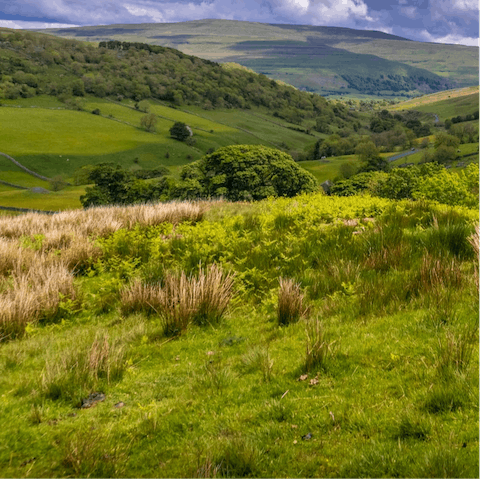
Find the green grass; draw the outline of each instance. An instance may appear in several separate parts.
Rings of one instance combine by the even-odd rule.
[[[343,163],[348,162],[358,165],[359,163],[355,155],[347,155],[339,157],[330,157],[325,160],[309,161],[304,161],[298,164],[313,174],[319,183],[321,183],[327,180],[332,180],[340,175],[340,167]]]
[[[423,112],[434,113],[438,115],[441,121],[460,115],[472,114],[479,109],[479,97],[477,93],[471,95],[449,99],[450,100],[445,100],[424,106],[417,107],[416,109]]]
[[[312,195],[251,204],[214,204],[205,219],[194,224],[178,224],[173,235],[169,226],[120,230],[102,242],[104,254],[93,269],[75,279],[80,301],[64,303],[56,322],[31,324],[24,339],[4,341],[0,350],[0,392],[3,404],[0,434],[0,471],[7,477],[478,477],[478,294],[472,281],[477,261],[467,239],[478,220],[478,211],[424,203],[400,202],[359,197],[335,198]],[[167,269],[195,274],[201,265],[215,263],[235,273],[235,296],[226,315],[216,325],[192,326],[176,338],[165,336],[159,315],[120,313],[120,291],[133,277],[158,284]],[[279,327],[276,312],[279,276],[298,280],[310,308],[310,319]],[[305,378],[307,322],[320,319],[329,353]],[[79,401],[94,392],[105,392],[105,400],[90,409],[77,409]],[[109,344],[106,362],[93,361],[100,344]],[[460,255],[454,243],[466,246]],[[105,373],[107,362],[111,367],[110,377]],[[375,217],[375,224],[360,219]],[[357,225],[342,220],[357,218]]]
[[[0,189],[0,206],[14,207],[52,211],[59,211],[71,209],[81,208],[80,197],[85,191],[85,187],[68,187],[58,192],[50,192],[45,194],[32,192],[27,190],[9,189]]]
[[[1,180],[17,185],[29,188],[34,187],[42,187],[46,189],[50,189],[50,183],[39,179],[23,171],[0,171],[0,180]],[[10,161],[9,163],[14,166]]]

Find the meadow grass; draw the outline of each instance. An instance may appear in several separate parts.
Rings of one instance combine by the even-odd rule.
[[[212,477],[216,476],[251,477],[476,477],[478,469],[478,211],[426,202],[395,201],[365,197],[332,198],[317,194],[245,204],[214,202],[105,208],[60,213],[51,217],[31,214],[0,221],[1,258],[11,258],[2,265],[1,300],[10,298],[21,278],[39,285],[49,282],[48,266],[67,272],[71,289],[56,297],[58,308],[45,307],[22,317],[25,324],[16,336],[10,330],[0,344],[0,384],[5,422],[0,432],[0,469],[5,476]],[[309,305],[310,317],[279,326],[279,276],[293,288],[293,296]],[[98,254],[86,267],[75,270],[74,261],[65,261],[68,252],[80,246],[76,240],[91,241]],[[180,316],[190,318],[184,333],[174,335],[165,318]],[[79,407],[92,393],[105,399],[89,409]]]
[[[0,205],[14,207],[40,210],[51,211],[57,211],[68,210],[76,208],[81,208],[80,197],[85,191],[85,187],[68,187],[60,191],[56,192],[51,191],[47,193],[38,193],[27,190],[20,190],[10,188],[0,192]],[[38,180],[38,183],[42,184],[42,180]]]
[[[0,180],[17,185],[29,188],[36,187],[41,187],[45,189],[50,189],[50,183],[46,181],[41,180],[23,171],[0,171]],[[10,161],[10,164],[14,165]]]
[[[346,156],[334,157],[330,157],[325,160],[307,161],[303,161],[299,164],[313,175],[314,175],[318,182],[321,183],[327,180],[332,180],[339,176],[340,176],[340,169],[341,165],[348,162],[358,166],[360,163],[355,155],[344,155]]]
[[[456,108],[460,105],[470,107],[470,109],[476,105],[478,110],[478,98],[479,86],[473,86],[452,90],[448,90],[418,97],[401,102],[386,108],[393,111],[402,110],[415,109],[415,110],[431,112],[444,115],[443,119],[461,114],[470,113],[463,110],[457,112]],[[441,111],[436,110],[440,108]],[[473,113],[475,109],[470,112]]]

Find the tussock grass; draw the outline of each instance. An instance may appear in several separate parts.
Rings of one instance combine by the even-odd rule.
[[[121,309],[123,313],[142,311],[149,314],[156,313],[161,317],[167,335],[175,335],[185,331],[190,324],[194,323],[198,325],[213,325],[218,323],[225,312],[233,293],[233,275],[224,273],[217,265],[212,265],[204,269],[200,268],[198,276],[188,276],[183,272],[165,274],[162,284],[154,285],[141,283],[137,278],[121,292]]]
[[[268,346],[257,346],[248,351],[242,358],[242,368],[247,372],[253,372],[257,370],[261,371],[264,382],[270,382],[272,378],[273,374],[273,368],[274,362],[269,352]]]
[[[480,227],[478,224],[475,229],[475,233],[474,233],[467,239],[472,246],[474,251],[475,258],[474,271],[474,281],[476,286],[477,292],[479,288],[479,258],[480,236]]]
[[[0,217],[0,237],[11,238],[17,238],[42,234],[48,238],[46,244],[57,248],[59,244],[68,242],[70,237],[85,238],[90,236],[103,237],[121,228],[130,228],[135,225],[151,226],[166,222],[177,224],[183,221],[197,222],[203,217],[207,203],[173,202],[165,204],[148,204],[120,207],[98,207],[85,210],[75,210],[63,212],[50,216],[31,213],[13,218]]]
[[[329,335],[327,333],[324,326],[320,320],[317,318],[306,323],[306,345],[305,362],[304,366],[306,371],[309,372],[313,371],[315,368],[320,369],[324,369],[328,359],[332,354],[335,341],[330,341]]]
[[[453,372],[460,373],[465,371],[471,363],[473,355],[475,350],[475,346],[478,341],[478,330],[476,326],[465,326],[461,332],[456,334],[448,330],[443,341],[439,339],[437,358],[437,370],[440,375],[447,378]]]
[[[73,276],[63,264],[49,264],[40,260],[30,265],[30,269],[25,272],[17,271],[12,274],[10,286],[0,293],[0,340],[22,336],[28,323],[35,323],[41,320],[51,320],[55,318],[59,310],[63,298],[74,300],[76,296],[76,291],[73,282]]]
[[[304,303],[304,294],[301,292],[300,283],[295,283],[293,279],[280,278],[279,281],[278,305],[277,310],[277,320],[280,325],[286,325],[297,322],[301,318],[307,315],[308,309]]]
[[[28,323],[54,319],[58,312],[63,297],[74,301],[76,296],[71,273],[82,273],[96,262],[103,252],[94,242],[94,238],[107,235],[121,228],[130,228],[137,224],[146,227],[166,222],[176,224],[182,221],[197,221],[201,219],[207,204],[175,203],[114,208],[94,208],[83,211],[70,211],[50,216],[35,214],[29,214],[12,218],[0,217],[0,276],[9,277],[9,281],[0,287],[0,339],[12,338],[22,335]],[[216,281],[222,280],[213,269],[210,275],[200,277],[203,299],[198,302],[198,317],[206,317],[210,321],[215,321],[215,314],[211,307],[221,310],[221,294],[217,301]]]
[[[72,400],[77,407],[81,398],[96,390],[100,385],[104,386],[121,378],[126,367],[124,347],[117,341],[110,340],[108,333],[99,333],[91,343],[70,344],[64,350],[51,352],[46,361],[40,380],[40,390],[45,397],[52,399],[62,398]]]

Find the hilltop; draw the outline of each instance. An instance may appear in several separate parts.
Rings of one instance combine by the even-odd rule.
[[[163,24],[114,25],[46,30],[59,36],[96,42],[105,40],[138,41],[177,48],[183,52],[219,62],[233,61],[275,79],[282,80],[301,89],[326,95],[333,94],[373,95],[387,97],[411,96],[456,87],[478,84],[478,48],[474,47],[417,42],[380,32],[363,31],[345,28],[298,25],[276,25],[226,20],[202,20]]]

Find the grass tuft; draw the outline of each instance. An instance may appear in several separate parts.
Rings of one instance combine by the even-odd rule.
[[[278,296],[277,318],[280,325],[286,325],[297,322],[301,318],[307,315],[308,309],[304,304],[304,295],[301,291],[299,283],[295,283],[293,279],[288,279],[280,278],[279,281],[280,286]]]
[[[45,362],[45,366],[40,379],[40,389],[45,397],[52,399],[71,399],[77,406],[81,398],[96,390],[100,386],[107,385],[121,378],[126,368],[125,353],[124,348],[116,341],[111,341],[106,333],[97,335],[91,344],[87,343],[82,346],[72,343],[62,351],[52,352]]]
[[[327,361],[328,357],[332,355],[335,341],[329,342],[329,339],[324,327],[320,320],[317,318],[308,322],[306,326],[306,343],[305,370],[310,373],[314,368],[323,369]]]
[[[143,284],[137,279],[121,292],[121,308],[123,313],[142,312],[149,314],[156,313],[162,318],[166,335],[173,336],[185,331],[191,323],[199,325],[214,325],[220,321],[225,312],[233,293],[233,275],[224,273],[217,265],[211,265],[205,270],[201,268],[197,277],[192,276],[188,277],[184,272],[165,274],[162,285]]]

